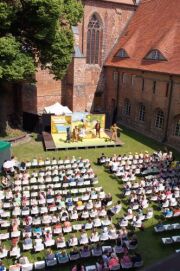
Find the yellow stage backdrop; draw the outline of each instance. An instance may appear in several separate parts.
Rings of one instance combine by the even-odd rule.
[[[86,132],[85,135],[84,139],[88,139],[96,137],[95,136],[95,126],[97,121],[99,121],[101,126],[101,130],[104,131],[105,127],[105,114],[90,114],[82,112],[76,112],[71,115],[69,115],[51,116],[51,133],[54,134],[59,134],[61,139],[65,141],[65,136],[67,132],[67,127],[69,127],[72,133],[75,126],[76,126],[80,129],[84,127]]]
[[[51,116],[51,134],[57,134],[66,133],[66,131],[67,127],[71,127],[72,120],[72,116],[61,115],[59,116]]]
[[[101,129],[103,129],[104,131],[105,127],[105,114],[90,114],[88,115],[87,115],[86,119],[88,123],[89,127],[89,128],[94,129],[95,126],[98,120],[100,123]]]

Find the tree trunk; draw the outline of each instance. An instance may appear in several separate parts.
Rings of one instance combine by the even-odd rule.
[[[8,135],[6,133],[6,127],[8,122],[7,109],[6,101],[8,97],[7,96],[6,90],[4,85],[1,81],[0,83],[0,136],[4,136]]]

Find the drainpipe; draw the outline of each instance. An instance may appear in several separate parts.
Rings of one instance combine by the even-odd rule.
[[[115,71],[117,74],[117,79],[115,91],[116,91],[114,98],[115,102],[113,110],[112,118],[111,122],[117,122],[118,110],[119,94],[119,83],[120,79],[119,74],[119,70],[117,69],[115,69]]]
[[[84,56],[84,16],[85,16],[83,12],[82,26],[82,46],[81,44],[82,48],[82,53]],[[85,10],[85,4],[84,6],[84,12]]]
[[[119,95],[120,81],[120,74],[118,69],[117,68],[117,73],[118,73],[117,77],[117,81],[116,96],[116,118],[117,120],[118,113],[119,109],[118,111],[119,105]]]
[[[168,133],[169,122],[171,109],[172,99],[173,90],[174,84],[172,74],[170,77],[170,87],[169,100],[168,104],[167,117],[165,128],[165,132],[163,142],[166,142],[167,141]]]

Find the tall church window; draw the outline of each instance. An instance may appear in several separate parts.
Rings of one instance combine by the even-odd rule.
[[[124,113],[126,116],[130,116],[131,110],[131,105],[129,99],[125,99],[124,108]]]
[[[176,136],[180,137],[180,119],[176,122],[175,127],[175,136]]]
[[[155,116],[155,127],[158,128],[162,129],[164,125],[164,115],[163,111],[159,110],[157,110]]]
[[[142,104],[140,104],[139,109],[139,120],[144,122],[145,120],[145,106]]]
[[[87,35],[87,63],[90,64],[100,64],[101,60],[101,56],[102,38],[102,25],[99,19],[96,14],[93,14],[89,21]]]

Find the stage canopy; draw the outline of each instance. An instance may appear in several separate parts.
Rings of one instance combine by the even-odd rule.
[[[11,156],[11,144],[9,142],[1,141],[0,142],[0,171],[2,170],[2,166],[5,160],[9,160]]]
[[[59,103],[58,102],[48,107],[45,107],[44,109],[45,113],[49,114],[62,115],[66,114],[67,115],[72,114],[72,112],[67,106],[63,106]]]

